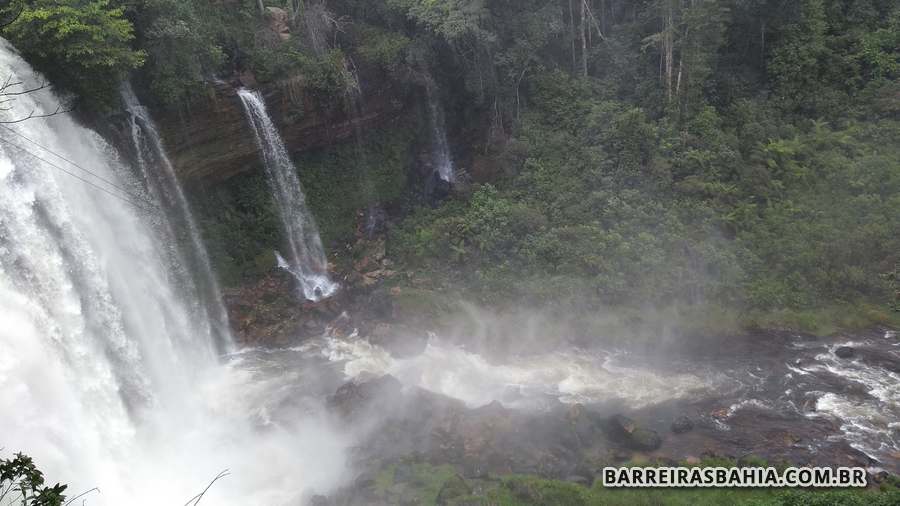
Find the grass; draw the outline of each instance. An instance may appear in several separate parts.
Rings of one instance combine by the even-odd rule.
[[[881,489],[814,490],[778,489],[615,489],[605,488],[598,482],[590,487],[564,481],[544,479],[531,476],[510,475],[493,478],[467,480],[467,484],[473,492],[469,495],[461,491],[455,495],[445,493],[440,504],[454,505],[515,506],[682,506],[705,505],[713,506],[738,505],[769,506],[884,506],[900,504],[900,492],[894,484],[884,484]],[[390,465],[377,475],[374,487],[378,498],[390,504],[408,504],[437,505],[444,484],[452,485],[460,480],[455,469],[450,465],[432,466],[422,463]],[[722,462],[705,462],[704,465],[722,465]],[[751,465],[765,465],[754,461]]]

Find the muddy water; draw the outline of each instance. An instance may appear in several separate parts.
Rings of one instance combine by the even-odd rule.
[[[657,456],[679,459],[706,454],[735,456],[756,455],[774,462],[782,460],[813,465],[858,465],[900,473],[900,340],[892,331],[883,330],[821,339],[785,333],[770,333],[734,338],[690,342],[651,351],[573,349],[549,354],[489,359],[431,336],[422,353],[401,359],[355,334],[345,338],[324,337],[287,350],[246,350],[238,355],[243,365],[279,382],[283,399],[313,399],[329,395],[345,380],[390,374],[408,386],[414,386],[461,400],[472,409],[497,401],[510,408],[534,412],[579,402],[602,414],[625,413],[665,435]],[[670,433],[670,423],[679,416],[688,416],[694,423],[695,429],[683,435]],[[839,358],[834,352],[843,345],[854,349],[850,358]]]

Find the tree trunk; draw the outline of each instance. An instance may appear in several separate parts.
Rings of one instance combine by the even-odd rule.
[[[580,33],[582,65],[581,71],[582,77],[587,77],[588,73],[588,56],[587,52],[588,50],[586,34],[586,30],[589,29],[587,23],[586,0],[582,0],[581,5]]]
[[[664,74],[667,100],[671,102],[673,95],[672,91],[674,63],[674,12],[673,0],[666,0],[666,9],[664,17],[663,46]]]
[[[575,41],[575,29],[574,10],[572,0],[568,0],[569,14],[570,41],[571,43],[572,69],[573,74],[577,72],[576,44]]]

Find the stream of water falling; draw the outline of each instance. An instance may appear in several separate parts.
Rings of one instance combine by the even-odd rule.
[[[241,88],[238,93],[261,152],[268,180],[272,188],[284,231],[288,250],[287,258],[277,253],[279,266],[289,271],[298,280],[305,299],[316,301],[329,297],[337,291],[338,285],[330,280],[327,268],[327,260],[314,218],[308,209],[296,169],[274,124],[269,116],[262,98],[257,92]]]
[[[32,456],[51,482],[69,483],[70,497],[94,487],[100,488],[85,499],[94,506],[183,504],[202,490],[216,474],[227,468],[232,473],[212,486],[203,502],[221,505],[296,504],[314,492],[328,492],[345,472],[345,438],[332,431],[320,403],[283,387],[293,376],[263,377],[240,361],[220,356],[213,325],[194,314],[170,268],[166,245],[160,244],[147,211],[102,191],[139,186],[113,150],[100,136],[64,115],[21,122],[0,130],[0,411],[0,447],[4,458],[19,450]],[[27,89],[43,81],[5,40],[0,39],[0,74]],[[40,114],[56,110],[58,101],[49,90],[18,96],[9,111],[0,112],[1,119],[19,118],[22,111]],[[275,418],[273,406],[283,406],[289,394],[292,402]],[[93,186],[64,173],[60,167],[91,182]]]
[[[200,323],[204,325],[210,325],[220,352],[228,351],[232,346],[233,342],[219,284],[211,265],[210,259],[194,217],[156,127],[146,108],[141,105],[129,84],[125,84],[120,93],[129,116],[131,135],[137,163],[146,189],[154,201],[161,203],[165,216],[159,222],[163,240],[171,247],[172,255],[171,270],[178,273],[178,280],[187,294]]]
[[[443,109],[440,102],[436,84],[431,76],[426,76],[425,86],[429,111],[429,117],[432,133],[432,158],[438,174],[444,181],[452,183],[455,178],[454,166],[447,136]]]

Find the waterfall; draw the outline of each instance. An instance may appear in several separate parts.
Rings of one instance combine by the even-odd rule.
[[[304,296],[309,300],[318,301],[335,293],[338,286],[330,280],[327,269],[327,262],[314,218],[307,208],[296,169],[276,128],[268,114],[263,99],[258,93],[242,88],[238,93],[261,152],[267,177],[273,191],[285,234],[288,254],[287,259],[276,253],[279,266],[289,271],[298,281]]]
[[[69,483],[69,497],[98,486],[100,492],[89,495],[85,502],[96,506],[182,504],[201,491],[218,472],[230,468],[231,474],[211,488],[204,501],[213,504],[297,504],[313,490],[327,492],[345,471],[343,457],[346,445],[307,403],[297,409],[296,393],[280,419],[271,415],[291,391],[274,383],[279,377],[261,378],[232,356],[220,356],[213,322],[204,321],[185,301],[178,277],[194,274],[193,268],[171,272],[169,253],[154,230],[158,206],[130,189],[142,186],[103,138],[64,115],[0,126],[0,396],[0,456],[20,451],[31,455],[51,483]],[[0,39],[0,76],[29,90],[44,82],[5,40]],[[58,101],[49,89],[15,97],[0,114],[0,121],[55,111]],[[140,126],[146,136],[148,122]]]
[[[429,111],[429,119],[432,136],[432,160],[441,179],[450,183],[454,182],[455,176],[454,166],[446,132],[444,113],[439,98],[436,84],[431,76],[427,75],[425,81],[425,86]]]
[[[186,269],[190,272],[178,272],[181,283],[193,307],[193,312],[199,315],[199,321],[210,324],[220,351],[227,350],[233,342],[229,326],[228,318],[217,279],[213,271],[208,254],[188,203],[155,125],[146,109],[139,102],[130,85],[126,83],[121,90],[122,99],[129,116],[132,140],[136,160],[146,190],[155,201],[162,204],[165,216],[160,221],[161,236],[172,252],[171,270]]]

